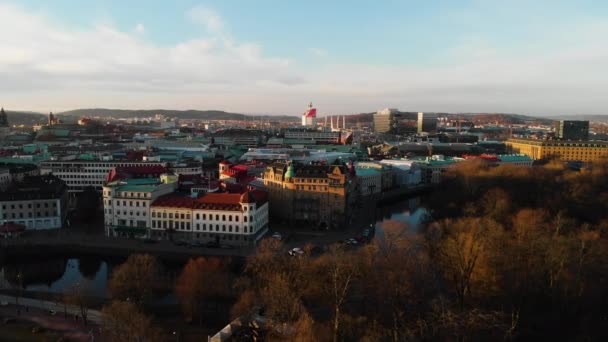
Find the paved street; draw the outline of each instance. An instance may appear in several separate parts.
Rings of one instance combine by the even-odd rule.
[[[101,341],[99,334],[99,324],[101,320],[100,312],[96,310],[88,310],[88,319],[89,323],[85,327],[81,318],[75,319],[76,315],[80,313],[78,308],[71,306],[67,307],[68,316],[64,316],[63,305],[52,302],[26,298],[19,298],[19,305],[16,305],[15,297],[10,296],[0,295],[0,316],[5,317],[14,317],[15,319],[27,321],[34,323],[46,329],[58,332],[71,341]],[[51,315],[50,310],[54,310],[57,314]],[[0,331],[0,337],[2,336]]]

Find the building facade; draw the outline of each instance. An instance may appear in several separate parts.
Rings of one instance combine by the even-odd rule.
[[[178,194],[172,194],[160,197],[152,205],[150,211],[151,215],[150,238],[169,238],[174,240],[207,242],[208,243],[242,245],[253,244],[261,238],[268,230],[269,217],[267,196],[265,192],[255,190],[242,193],[209,193],[199,197],[189,197]]]
[[[589,121],[577,120],[560,120],[555,122],[555,137],[559,139],[568,140],[572,140],[587,141],[589,138]]]
[[[424,133],[435,134],[437,131],[437,114],[433,113],[425,113],[419,112],[417,122],[417,133]]]
[[[104,224],[107,236],[148,236],[148,229],[151,225],[149,209],[152,203],[159,197],[174,192],[177,186],[177,182],[162,182],[157,178],[145,178],[137,179],[117,180],[106,184],[103,188]]]
[[[296,165],[292,163],[275,163],[268,166],[263,176],[263,180],[269,195],[271,215],[281,221],[303,224],[315,227],[340,228],[344,227],[351,222],[352,217],[351,212],[352,205],[356,199],[356,182],[354,170],[349,170],[345,165]]]
[[[419,113],[413,112],[401,112],[396,109],[387,109],[389,108],[376,112],[373,117],[374,121],[374,132],[379,133],[383,133],[401,135],[416,134],[418,131],[418,121]]]
[[[602,141],[578,141],[556,140],[513,139],[506,140],[507,149],[511,153],[515,153],[524,154],[535,160],[539,160],[557,158],[566,161],[571,161],[594,162],[608,157],[608,142]]]
[[[167,167],[166,162],[149,162],[127,161],[108,161],[86,160],[80,160],[56,161],[47,161],[40,163],[40,174],[52,174],[65,181],[68,186],[69,192],[82,192],[86,187],[93,186],[96,190],[101,191],[106,180],[107,175],[115,168],[128,167],[134,167],[157,166]]]
[[[60,179],[52,175],[46,175],[44,176],[26,176],[21,182],[17,182],[10,186],[7,190],[0,192],[0,217],[2,223],[13,223],[22,225],[31,230],[54,229],[62,227],[66,220],[67,214],[67,185]]]

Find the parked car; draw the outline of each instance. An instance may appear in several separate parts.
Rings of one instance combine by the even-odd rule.
[[[287,253],[292,256],[299,256],[304,254],[304,251],[300,248],[296,247],[292,249]]]

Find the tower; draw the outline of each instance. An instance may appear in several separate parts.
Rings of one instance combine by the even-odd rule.
[[[9,127],[8,120],[7,116],[3,108],[4,107],[0,108],[0,127]]]
[[[316,108],[313,107],[312,102],[310,102],[307,109],[306,110],[302,115],[302,126],[316,126]]]
[[[8,136],[10,132],[10,128],[8,120],[7,115],[3,108],[0,108],[0,139],[4,139]]]

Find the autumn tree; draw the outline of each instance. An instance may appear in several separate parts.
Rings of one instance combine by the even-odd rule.
[[[115,269],[108,284],[108,288],[112,298],[122,300],[129,300],[139,305],[143,305],[147,303],[161,287],[161,267],[156,258],[147,254],[133,254],[122,264]]]
[[[77,283],[70,287],[64,294],[62,299],[64,306],[64,315],[66,312],[66,306],[69,305],[75,306],[79,311],[84,325],[86,326],[88,322],[88,311],[91,304],[91,293],[90,289],[91,285],[88,281],[83,283]]]
[[[332,331],[333,341],[336,342],[339,338],[343,307],[351,291],[353,284],[357,279],[359,275],[359,261],[356,254],[346,252],[341,246],[331,246],[328,252],[315,261],[316,265],[318,279],[323,284],[322,289],[330,302],[333,313]]]
[[[444,222],[445,230],[443,239],[439,242],[438,253],[439,261],[446,278],[453,288],[460,306],[464,307],[467,298],[471,296],[475,289],[490,286],[493,276],[490,261],[493,249],[491,247],[491,238],[500,231],[500,227],[495,221],[476,218],[464,218],[456,220]]]
[[[101,328],[104,336],[108,341],[119,342],[132,342],[136,341],[155,342],[167,341],[167,336],[151,322],[150,318],[141,312],[135,304],[129,302],[117,301],[112,301],[111,303],[103,307],[101,313]]]
[[[231,281],[226,263],[217,258],[206,258],[200,257],[195,259],[190,259],[179,276],[176,283],[176,294],[180,300],[183,312],[190,320],[196,317],[200,318],[198,323],[202,324],[202,319],[205,301],[210,301],[228,294],[231,287]]]

